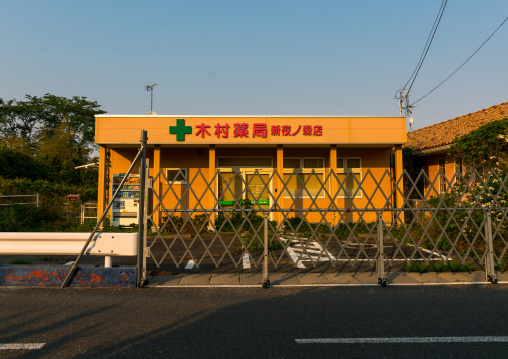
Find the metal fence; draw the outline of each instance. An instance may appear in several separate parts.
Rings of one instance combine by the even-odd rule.
[[[97,202],[87,202],[80,205],[80,224],[84,224],[86,220],[87,221],[92,221],[90,220],[96,221],[97,219]]]
[[[22,205],[35,204],[38,208],[39,206],[39,194],[34,194],[32,195],[1,195],[0,198],[0,202],[1,200],[0,206]],[[33,202],[23,202],[31,197],[35,197]]]
[[[377,267],[379,284],[386,284],[385,266],[420,265],[467,265],[484,269],[488,280],[496,282],[495,265],[504,270],[507,258],[508,190],[507,177],[502,177],[495,171],[484,173],[455,174],[451,179],[440,173],[432,180],[424,172],[412,177],[406,172],[396,178],[390,171],[373,173],[370,169],[362,173],[328,171],[324,172],[312,171],[306,173],[296,170],[279,173],[275,170],[252,169],[249,173],[220,169],[211,175],[200,170],[190,175],[181,169],[178,173],[161,171],[153,176],[145,193],[151,205],[146,205],[144,239],[143,266],[186,268],[248,270],[263,270],[265,281],[268,281],[268,271],[317,268],[342,270],[346,265],[355,266],[366,264]]]

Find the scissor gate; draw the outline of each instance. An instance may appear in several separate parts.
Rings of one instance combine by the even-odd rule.
[[[237,171],[222,173],[220,169],[211,175],[200,170],[189,177],[187,171],[155,173],[147,183],[144,269],[207,270],[258,271],[264,269],[266,280],[270,271],[301,270],[342,270],[346,267],[366,264],[377,267],[379,283],[385,284],[385,266],[408,265],[417,262],[425,263],[438,262],[443,265],[454,263],[474,265],[484,269],[488,280],[496,282],[495,265],[504,270],[507,257],[507,177],[502,177],[495,171],[484,175],[474,172],[464,175],[457,173],[450,181],[441,173],[431,179],[423,171],[413,179],[405,171],[396,179],[390,171],[375,175],[369,170],[361,174],[351,172],[303,173],[296,171],[279,173],[275,170],[268,173],[255,170],[248,177]]]

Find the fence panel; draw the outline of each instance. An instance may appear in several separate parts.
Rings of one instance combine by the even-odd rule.
[[[362,174],[330,171],[326,175],[312,171],[305,173],[254,170],[246,175],[240,171],[216,172],[209,178],[200,169],[190,178],[185,171],[165,172],[161,170],[151,181],[149,195],[152,202],[147,214],[147,256],[158,269],[165,264],[180,268],[259,270],[263,265],[264,258],[263,251],[267,245],[270,270],[318,268],[339,270],[346,265],[377,265],[398,266],[420,263],[425,266],[434,263],[435,267],[468,264],[485,268],[485,263],[490,260],[502,270],[506,264],[507,250],[508,191],[507,179],[494,172],[482,175],[474,171],[467,175],[457,174],[450,180],[438,173],[435,178],[429,178],[424,171],[412,178],[406,171],[397,179],[388,171],[375,174],[369,170]],[[490,235],[492,240],[492,254],[490,259],[488,249]],[[270,220],[265,231],[264,217]],[[265,245],[265,234],[269,238]]]

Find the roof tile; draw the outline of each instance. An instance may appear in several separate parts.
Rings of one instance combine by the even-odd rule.
[[[413,131],[408,133],[408,141],[405,146],[416,150],[420,150],[450,144],[458,137],[467,134],[480,127],[490,122],[503,119],[508,117],[508,101],[476,112],[471,113]]]

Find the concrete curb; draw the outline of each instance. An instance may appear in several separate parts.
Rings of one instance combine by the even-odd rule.
[[[225,274],[202,275],[191,274],[161,275],[150,277],[147,287],[251,287],[261,286],[262,280],[261,273],[234,274],[224,273]],[[271,286],[378,286],[375,272],[364,272],[354,273],[275,273],[270,275]],[[392,272],[387,277],[387,285],[430,285],[463,284],[490,284],[486,280],[484,271],[474,271],[476,272],[453,273],[449,272],[435,273],[418,273]],[[508,273],[498,273],[498,283],[508,282]]]

